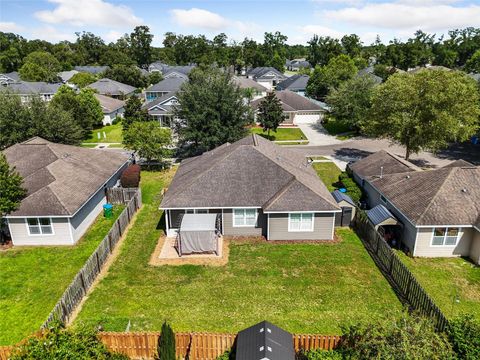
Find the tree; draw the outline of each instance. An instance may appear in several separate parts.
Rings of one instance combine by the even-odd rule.
[[[22,141],[26,140],[29,136],[33,135],[30,114],[27,106],[24,106],[19,95],[8,91],[0,91],[0,150]]]
[[[70,113],[54,105],[49,105],[46,109],[43,117],[38,113],[31,115],[34,116],[33,123],[35,124],[37,135],[52,142],[74,145],[79,145],[85,137],[83,128],[78,124]]]
[[[124,117],[122,121],[123,131],[128,130],[129,126],[134,122],[148,121],[151,120],[148,114],[147,110],[142,109],[142,103],[139,97],[135,96],[131,96],[127,101],[125,106]]]
[[[196,154],[207,151],[227,142],[235,142],[247,134],[245,127],[253,122],[251,108],[245,103],[242,90],[233,83],[231,75],[215,67],[209,67],[204,69],[196,69],[191,72],[189,82],[184,84],[181,91],[177,95],[180,105],[174,108],[174,116],[179,120],[174,123],[180,142],[188,152]]]
[[[53,55],[47,52],[43,51],[38,51],[30,53],[24,60],[24,63],[19,70],[19,74],[22,80],[29,81],[37,81],[54,82],[58,80],[58,76],[57,73],[62,70],[60,64],[58,61]]]
[[[110,79],[139,88],[146,86],[147,80],[142,74],[141,70],[134,66],[119,65],[115,65],[105,71],[103,76]]]
[[[171,130],[167,128],[162,128],[157,121],[149,121],[145,122],[136,122],[132,123],[124,134],[123,142],[126,148],[135,151],[142,158],[146,159],[147,163],[149,163],[154,160],[160,162],[162,162],[164,158],[169,153],[168,146],[172,143]]]
[[[374,80],[368,75],[355,77],[342,83],[337,89],[333,89],[327,97],[326,100],[331,109],[329,116],[348,124],[357,131],[361,128],[362,124],[367,120],[372,103],[373,90],[376,84]]]
[[[269,66],[273,67],[282,73],[285,71],[285,59],[281,57],[280,56],[276,51],[273,57],[269,62]]]
[[[153,35],[151,34],[148,26],[143,25],[141,26],[136,26],[134,30],[130,35],[130,49],[132,56],[140,67],[144,68],[149,65],[152,61],[152,49],[151,44],[153,39]]]
[[[345,54],[352,58],[355,58],[360,56],[362,49],[362,43],[359,36],[355,34],[349,34],[351,35],[346,35],[342,37],[341,41],[344,51]]]
[[[336,88],[343,82],[353,78],[358,71],[352,59],[343,54],[331,59],[326,66],[322,67],[317,66],[314,70],[307,84],[306,91],[307,95],[319,99],[324,99],[331,88]]]
[[[408,160],[411,154],[424,150],[435,151],[448,145],[449,141],[464,141],[477,131],[480,112],[479,105],[479,94],[474,81],[461,72],[437,70],[425,70],[412,74],[406,73],[393,75],[384,83],[378,86],[373,95],[371,117],[365,125],[365,131],[374,136],[387,138],[406,147],[406,159]]]
[[[162,72],[156,71],[149,73],[148,78],[148,85],[151,85],[156,84],[163,80],[163,77],[161,73]]]
[[[476,51],[466,63],[465,66],[465,71],[472,73],[480,73],[480,49]]]
[[[337,56],[342,53],[342,46],[338,40],[330,37],[319,37],[315,34],[312,39],[308,41],[309,46],[307,59],[314,67],[317,65],[323,66],[327,64],[332,58]]]
[[[447,327],[447,333],[454,350],[458,357],[458,359],[472,360],[480,358],[480,320],[476,319],[474,315],[470,314],[465,314],[450,321]]]
[[[0,224],[3,217],[8,214],[17,209],[22,199],[26,194],[26,190],[22,186],[23,179],[15,168],[9,166],[5,155],[1,151],[0,153]]]
[[[158,360],[176,360],[175,345],[175,335],[172,329],[169,324],[165,321],[162,325],[161,334],[159,339],[158,348]]]
[[[84,87],[93,83],[97,80],[96,76],[90,73],[80,72],[72,76],[68,82],[76,85],[80,88],[84,88]]]
[[[257,118],[264,131],[268,131],[268,137],[270,140],[270,130],[276,131],[281,122],[284,121],[284,117],[282,108],[280,100],[276,96],[274,92],[269,92],[265,98],[260,102],[258,110]]]

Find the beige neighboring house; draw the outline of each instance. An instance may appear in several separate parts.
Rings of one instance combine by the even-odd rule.
[[[12,146],[3,151],[9,164],[15,167],[23,178],[23,185],[27,191],[27,196],[22,200],[18,209],[6,217],[12,241],[15,246],[34,245],[72,245],[76,243],[102,211],[103,206],[106,202],[105,192],[106,188],[115,186],[122,172],[128,165],[130,161],[128,157],[121,153],[53,143],[38,137]]]
[[[234,84],[235,84],[241,89],[251,89],[253,97],[248,100],[255,100],[266,96],[268,89],[259,83],[249,78],[244,77],[234,76],[233,79]]]
[[[348,167],[356,180],[364,189],[370,209],[367,213],[370,220],[377,228],[386,227],[396,229],[402,242],[414,257],[443,257],[462,256],[471,258],[475,264],[480,264],[480,168],[462,160],[453,162],[445,167],[433,170],[422,170],[412,164],[385,151],[381,151],[356,162]]]
[[[111,125],[117,116],[118,117],[123,118],[125,103],[124,101],[107,96],[95,93],[95,97],[99,100],[102,110],[103,114],[104,114],[103,125]]]
[[[181,230],[182,219],[184,214],[198,215],[197,226],[202,227],[202,214],[217,214],[220,223],[218,227],[221,234],[229,236],[263,236],[268,240],[334,240],[335,216],[341,209],[305,157],[293,151],[277,145],[253,133],[234,143],[227,143],[199,156],[183,160],[162,200],[160,207],[165,213],[167,235],[174,236]]]
[[[87,88],[94,89],[97,93],[115,98],[121,99],[125,99],[134,94],[137,89],[135,87],[113,80],[107,78],[103,78],[87,86]]]

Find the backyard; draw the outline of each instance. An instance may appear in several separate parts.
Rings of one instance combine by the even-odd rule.
[[[118,124],[104,126],[100,128],[92,130],[91,137],[83,141],[84,145],[86,143],[120,143],[123,141],[122,130],[122,123],[116,123]],[[105,132],[106,137],[103,136]]]
[[[9,345],[17,342],[39,329],[75,275],[108,232],[123,207],[117,206],[114,211],[114,218],[108,219],[100,216],[76,246],[23,247],[0,251],[0,267],[1,271],[0,292],[0,345]]]
[[[341,171],[334,162],[316,162],[311,165],[317,173],[320,178],[324,183],[330,192],[334,191],[337,188],[333,185],[339,181],[339,176],[341,173]]]
[[[101,324],[105,330],[122,331],[130,324],[130,330],[159,330],[164,320],[168,320],[176,331],[202,331],[235,332],[260,320],[267,319],[292,332],[334,334],[340,333],[340,326],[363,320],[369,320],[389,314],[394,315],[401,311],[401,306],[389,285],[379,272],[357,236],[350,229],[341,229],[336,232],[341,242],[330,244],[312,243],[274,244],[261,240],[250,239],[231,243],[228,265],[221,267],[195,266],[194,265],[153,267],[148,264],[151,255],[163,231],[159,225],[161,213],[158,209],[161,188],[167,187],[175,170],[165,172],[142,172],[142,190],[144,206],[140,211],[121,248],[119,256],[85,303],[75,323]]]
[[[476,266],[469,261],[461,258],[412,258],[407,256],[402,252],[397,252],[401,259],[409,268],[423,287],[449,319],[450,318],[465,312],[472,313],[480,320],[480,267]]]

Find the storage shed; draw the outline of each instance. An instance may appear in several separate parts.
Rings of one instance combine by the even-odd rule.
[[[370,221],[375,227],[377,230],[380,226],[393,225],[399,225],[398,221],[392,213],[383,205],[380,204],[367,211],[367,216]]]
[[[218,244],[218,240],[220,232],[217,225],[218,223],[218,214],[200,214],[185,214],[182,219],[179,231],[178,242],[178,251],[180,256],[185,254],[200,253],[214,253],[219,254]]]
[[[295,360],[295,353],[292,335],[284,330],[274,325],[267,321],[263,321],[259,323],[239,332],[237,336],[236,355],[236,360]]]
[[[355,216],[355,212],[356,208],[354,201],[346,194],[338,190],[332,192],[333,197],[342,210],[342,212],[335,214],[335,226],[349,226],[352,220]]]

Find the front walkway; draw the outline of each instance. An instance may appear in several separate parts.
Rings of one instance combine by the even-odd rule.
[[[314,123],[308,123],[298,124],[298,126],[306,136],[309,141],[308,146],[321,146],[338,144],[343,142],[335,137],[336,136],[329,135],[320,122],[320,121]]]

